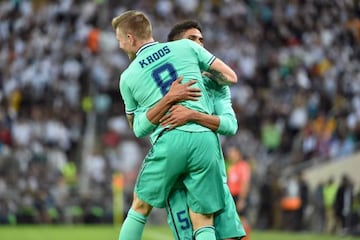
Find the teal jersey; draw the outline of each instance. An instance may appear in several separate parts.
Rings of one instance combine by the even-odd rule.
[[[214,114],[219,117],[220,121],[220,125],[216,132],[221,135],[234,135],[238,127],[236,118],[235,113],[232,107],[230,90],[229,86],[219,85],[216,81],[212,80],[205,76],[203,77],[204,84],[209,97],[209,108],[212,114]],[[221,171],[223,182],[226,183],[227,181],[227,175],[225,166],[225,162],[221,153],[221,158],[219,161],[219,167]],[[219,148],[221,149],[221,144],[219,144]]]
[[[209,105],[210,113],[218,116],[220,120],[220,125],[216,132],[221,135],[233,135],[236,133],[238,126],[236,116],[232,106],[230,90],[229,86],[225,86],[221,85],[205,76],[203,76],[203,79],[209,99],[208,103]]]
[[[238,126],[236,116],[234,111],[232,107],[230,89],[228,86],[221,85],[205,76],[203,76],[203,80],[205,87],[207,93],[209,98],[208,107],[210,114],[216,115],[220,118],[220,123],[219,127],[216,132],[221,135],[233,135],[236,133]],[[137,136],[145,136],[151,133],[157,126],[153,124],[147,119],[146,114],[146,109],[142,109],[138,108],[135,114],[133,129]],[[153,134],[157,136],[157,133]]]
[[[192,86],[201,89],[202,95],[198,101],[187,101],[181,102],[182,105],[200,112],[209,113],[209,107],[207,101],[209,101],[201,75],[201,71],[207,71],[215,58],[215,57],[205,49],[190,40],[185,39],[177,41],[165,43],[161,43],[155,42],[146,44],[138,50],[136,57],[122,74],[120,78],[120,91],[125,104],[125,109],[127,114],[133,114],[139,109],[148,109],[155,105],[168,91],[172,82],[183,75],[183,83],[193,79],[199,80]],[[209,129],[194,123],[190,123],[176,128],[179,130],[195,132],[210,131]],[[162,130],[158,128],[155,134]]]

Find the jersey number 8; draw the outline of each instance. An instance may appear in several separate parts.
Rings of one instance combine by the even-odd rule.
[[[168,92],[171,85],[173,81],[174,81],[178,78],[177,73],[173,65],[169,63],[165,63],[154,70],[153,69],[152,76],[156,83],[159,88],[160,88],[162,95],[164,95]],[[170,76],[170,79],[164,79],[165,76]]]

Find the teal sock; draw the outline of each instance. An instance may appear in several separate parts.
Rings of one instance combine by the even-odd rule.
[[[216,240],[215,228],[212,226],[208,226],[200,228],[195,231],[194,231],[193,235],[195,240]]]
[[[132,209],[130,209],[126,218],[123,224],[119,234],[119,240],[141,240],[144,227],[147,221],[147,217],[139,213]]]

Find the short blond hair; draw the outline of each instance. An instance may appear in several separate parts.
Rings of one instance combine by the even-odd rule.
[[[118,29],[118,28],[124,33],[129,33],[133,34],[140,39],[148,39],[152,37],[152,27],[150,22],[146,15],[142,12],[134,10],[130,10],[125,12],[117,17],[113,18],[112,22],[112,26],[114,30]]]

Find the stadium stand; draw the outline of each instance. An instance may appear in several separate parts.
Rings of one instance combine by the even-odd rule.
[[[223,145],[237,145],[252,161],[254,168],[252,208],[258,209],[262,179],[269,177],[276,183],[281,169],[290,167],[293,174],[298,174],[297,169],[309,168],[316,163],[324,163],[350,156],[359,150],[360,128],[360,6],[358,1],[296,0],[289,1],[253,0],[213,0],[209,1],[161,0],[154,1],[136,0],[128,1],[17,0],[0,2],[0,210],[0,223],[91,223],[112,221],[112,173],[122,172],[124,176],[125,203],[129,203],[137,170],[149,145],[146,139],[136,139],[128,129],[118,88],[118,76],[128,62],[127,57],[118,50],[110,21],[117,13],[130,8],[144,10],[153,21],[156,38],[164,42],[171,26],[180,20],[192,18],[202,22],[207,48],[233,66],[241,82],[232,88],[233,106],[238,117],[239,130],[236,136],[222,139]],[[277,212],[269,224],[260,225],[267,228],[280,226]],[[257,222],[255,214],[251,221]]]

